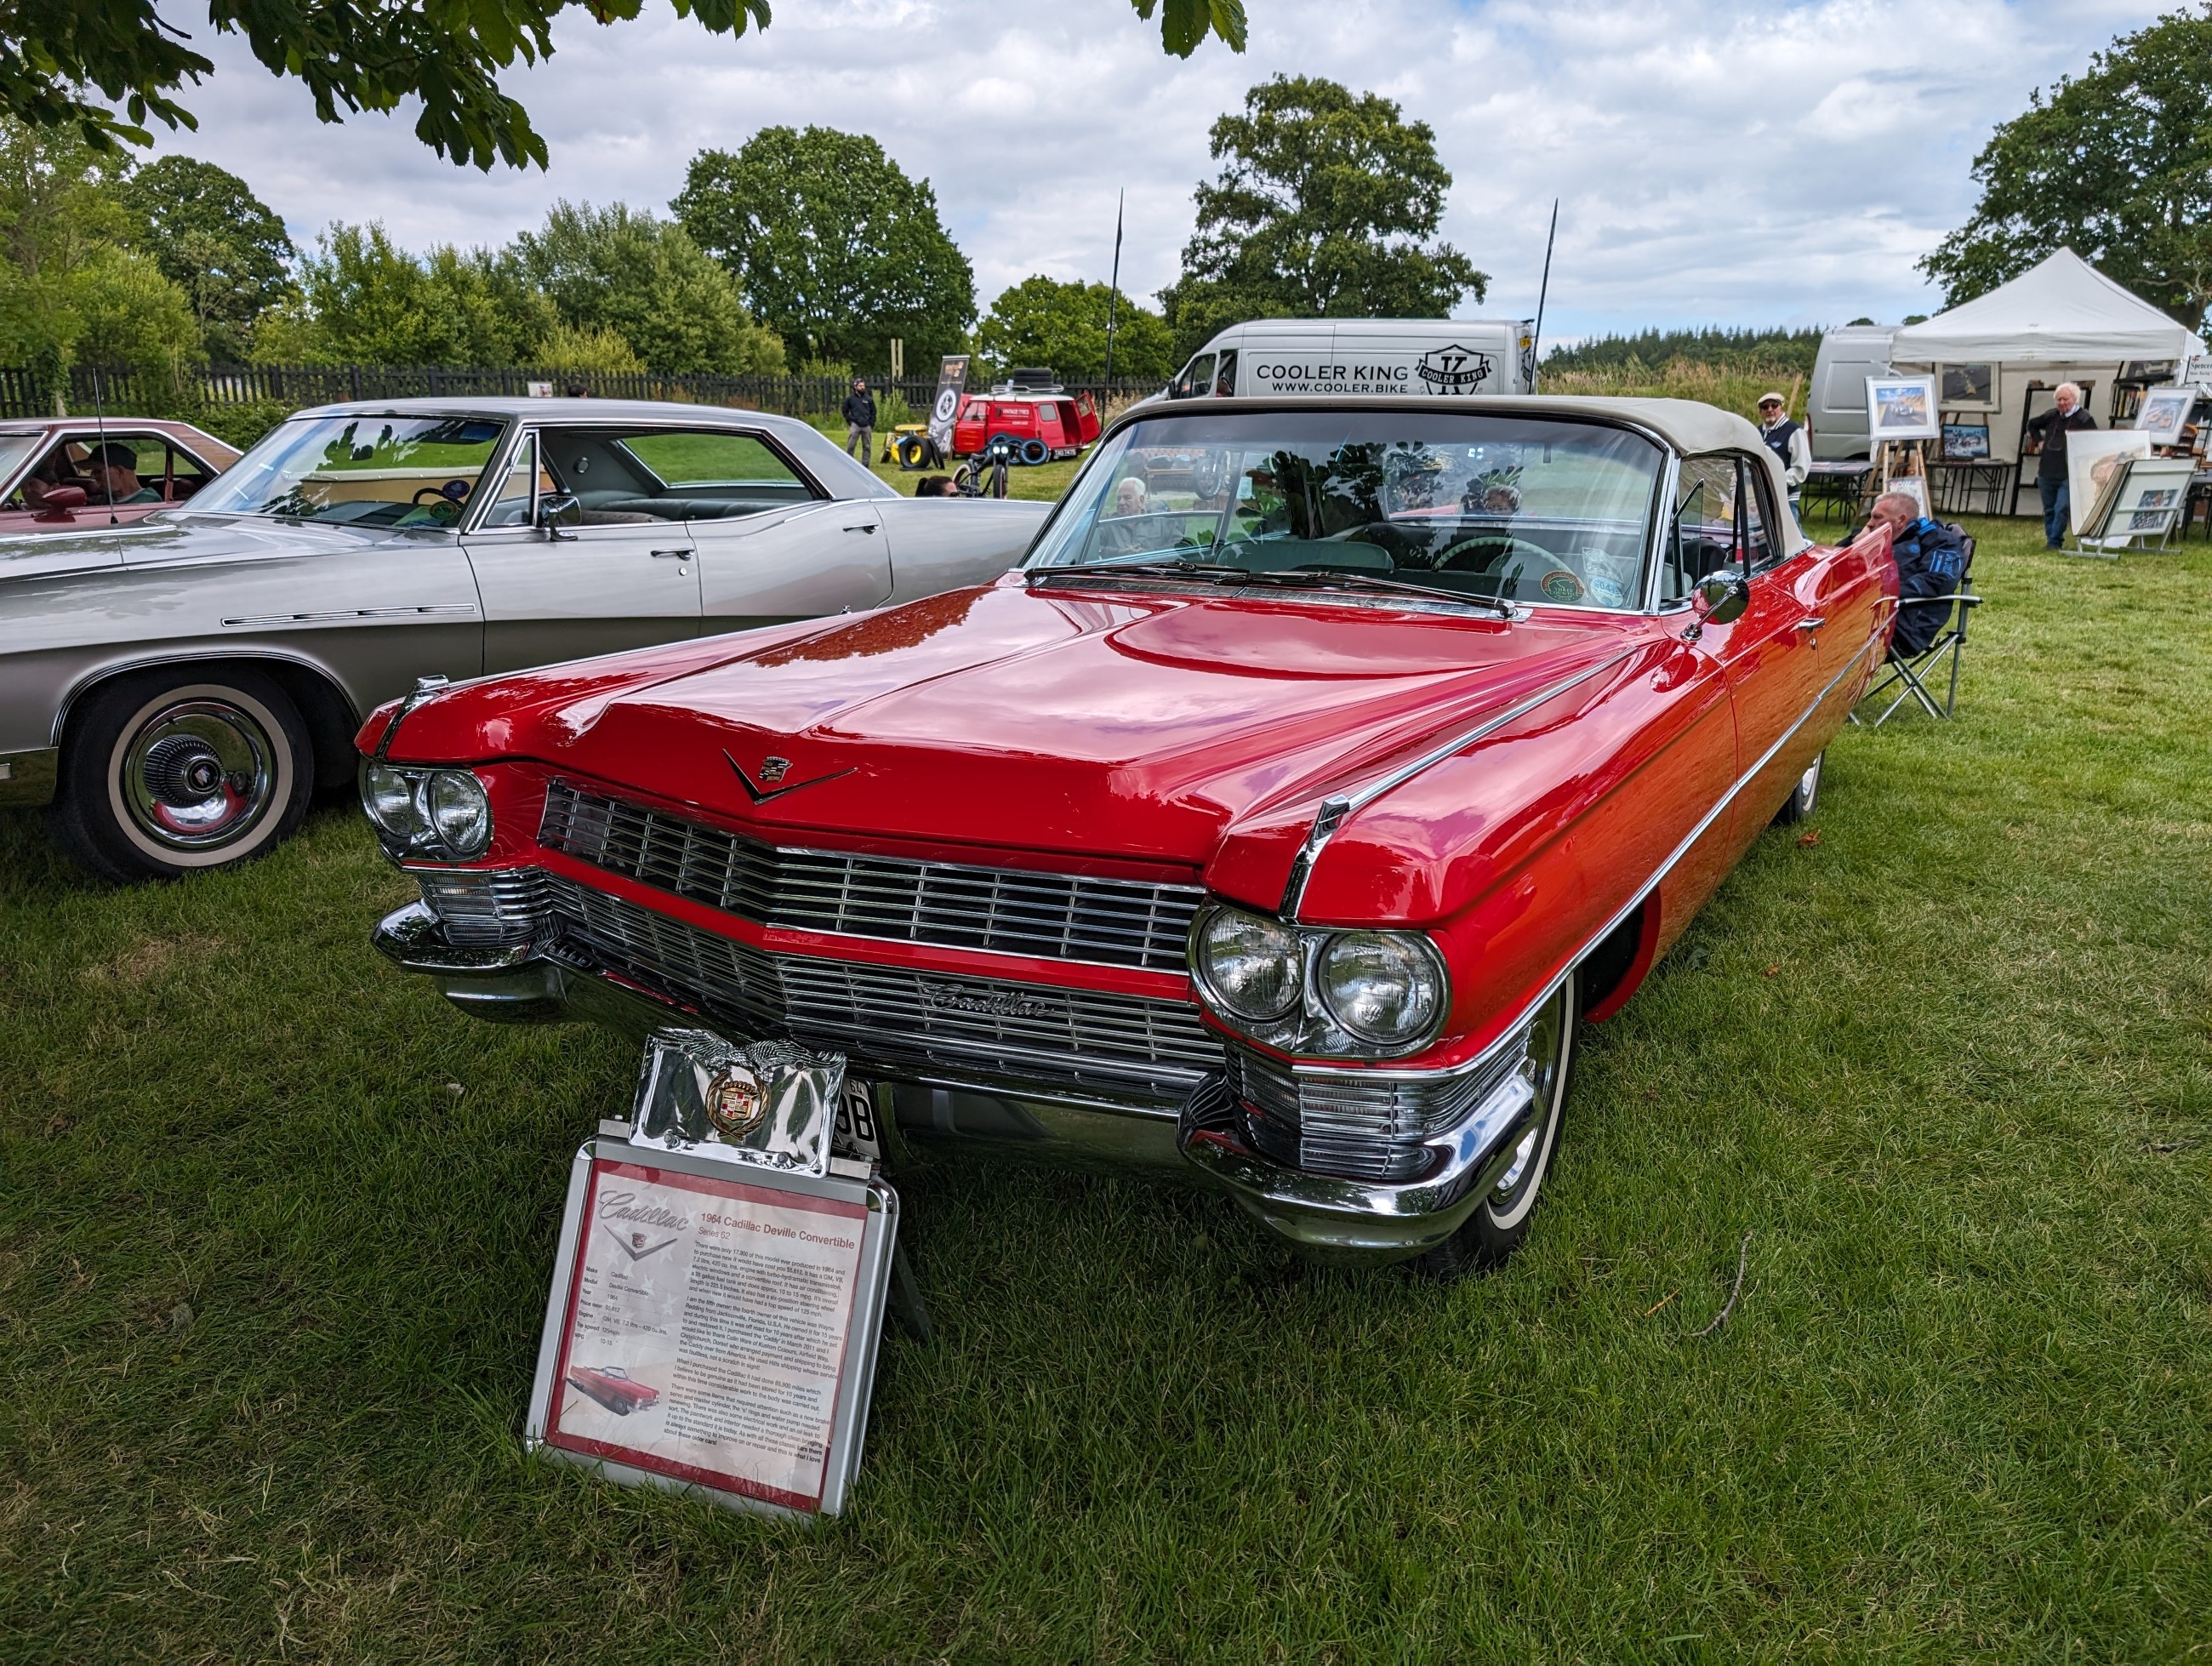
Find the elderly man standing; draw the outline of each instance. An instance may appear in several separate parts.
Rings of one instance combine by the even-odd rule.
[[[877,416],[876,404],[864,378],[856,377],[841,408],[841,414],[849,428],[846,448],[848,455],[855,455],[863,465],[869,464],[872,455],[872,433]]]
[[[1784,395],[1769,392],[1758,401],[1759,423],[1762,438],[1781,463],[1784,475],[1790,507],[1794,518],[1799,510],[1801,489],[1810,472],[1811,459],[1808,441],[1803,427],[1787,416]]]
[[[2027,425],[2031,444],[2039,455],[2037,483],[2045,520],[2046,550],[2060,549],[2069,522],[2069,492],[2066,443],[2069,432],[2095,429],[2095,421],[2081,405],[2081,388],[2067,381],[2054,390],[2054,408],[2032,419]]]

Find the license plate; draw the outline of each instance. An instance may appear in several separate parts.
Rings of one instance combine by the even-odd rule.
[[[872,1085],[848,1079],[842,1091],[832,1145],[836,1153],[873,1163],[880,1163],[883,1153]]]

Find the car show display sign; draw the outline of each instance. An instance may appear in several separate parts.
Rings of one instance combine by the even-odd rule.
[[[939,377],[927,427],[927,436],[941,456],[950,456],[953,443],[953,429],[966,388],[970,356],[967,355],[947,355],[941,358]]]

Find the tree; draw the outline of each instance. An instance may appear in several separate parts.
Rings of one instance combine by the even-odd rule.
[[[674,209],[694,238],[736,277],[755,312],[803,355],[877,368],[888,364],[888,341],[899,337],[918,362],[958,349],[975,313],[972,269],[942,227],[930,183],[910,180],[872,137],[811,126],[764,128],[736,153],[704,149],[693,159]]]
[[[513,247],[518,271],[556,308],[561,321],[574,330],[618,333],[651,372],[674,374],[690,373],[745,374],[783,369],[783,344],[749,317],[735,281],[696,245],[683,227],[619,204],[603,209],[557,202],[541,231],[520,237]]]
[[[286,317],[255,348],[264,362],[278,349],[289,362],[445,366],[513,365],[528,363],[532,348],[561,321],[554,305],[532,285],[510,256],[443,246],[419,258],[395,246],[380,223],[362,227],[333,224],[301,268],[307,318]]]
[[[296,292],[291,267],[299,257],[281,219],[240,179],[219,167],[173,154],[160,158],[125,176],[118,189],[119,200],[144,226],[132,239],[188,296],[210,355],[233,363],[246,359],[252,326],[263,313]]]
[[[638,16],[643,0],[441,0],[428,5],[355,0],[209,0],[207,15],[216,32],[241,34],[264,69],[305,82],[321,121],[337,122],[344,112],[390,112],[410,97],[421,101],[416,134],[443,157],[489,169],[495,158],[512,166],[547,165],[547,149],[522,106],[501,91],[496,76],[520,60],[527,66],[551,57],[554,20],[578,9],[603,25]],[[198,123],[175,94],[213,71],[212,62],[185,44],[188,37],[158,17],[153,0],[0,0],[0,110],[38,127],[74,127],[95,148],[150,143],[148,119],[192,129]],[[1241,52],[1246,35],[1241,0],[1131,0],[1142,19],[1160,12],[1164,49],[1186,58],[1211,32]],[[769,0],[672,0],[678,16],[695,16],[709,33],[735,36],[769,24]]]
[[[2085,76],[2062,77],[2047,98],[2039,89],[2023,114],[1999,127],[1972,167],[1982,196],[1970,219],[1919,264],[1944,289],[1947,307],[1970,300],[2017,276],[2063,245],[2193,329],[2201,329],[2212,302],[2212,4],[2200,13],[2172,13],[2094,56]]]
[[[1437,156],[1433,131],[1425,122],[1404,123],[1397,103],[1373,94],[1358,95],[1326,79],[1279,76],[1249,91],[1243,112],[1225,114],[1210,130],[1211,155],[1227,161],[1218,179],[1195,192],[1197,232],[1183,251],[1182,277],[1161,295],[1182,356],[1224,325],[1259,317],[1434,317],[1448,315],[1468,292],[1480,302],[1489,278],[1450,245],[1427,242],[1437,232],[1451,177]]]
[[[1024,365],[1050,366],[1065,377],[1095,379],[1105,374],[1109,291],[1108,284],[1057,281],[1035,275],[1001,293],[976,331],[976,349],[994,370]],[[1116,376],[1165,380],[1177,366],[1166,320],[1121,295],[1118,301],[1113,364]]]

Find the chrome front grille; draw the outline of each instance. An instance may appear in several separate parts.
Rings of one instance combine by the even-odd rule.
[[[591,865],[763,925],[1045,958],[1173,971],[1185,969],[1188,928],[1204,893],[1198,887],[961,866],[771,846],[680,817],[556,781],[549,787],[540,843]]]
[[[1457,1125],[1524,1059],[1522,1049],[1504,1048],[1481,1068],[1454,1076],[1394,1078],[1362,1071],[1296,1072],[1281,1061],[1241,1045],[1229,1048],[1228,1085],[1243,1107],[1249,1138],[1255,1147],[1277,1162],[1321,1173],[1355,1178],[1397,1182],[1418,1177],[1432,1159],[1423,1143]]]
[[[1179,1100],[1207,1070],[1221,1068],[1223,1049],[1189,1003],[765,952],[562,878],[545,877],[558,951],[591,970],[609,971],[737,1026],[841,1049],[866,1063],[942,1066],[1050,1085],[1100,1085]]]
[[[532,935],[546,910],[545,875],[538,869],[487,870],[414,870],[424,903],[442,921],[448,940],[458,945],[477,946],[526,941]]]

